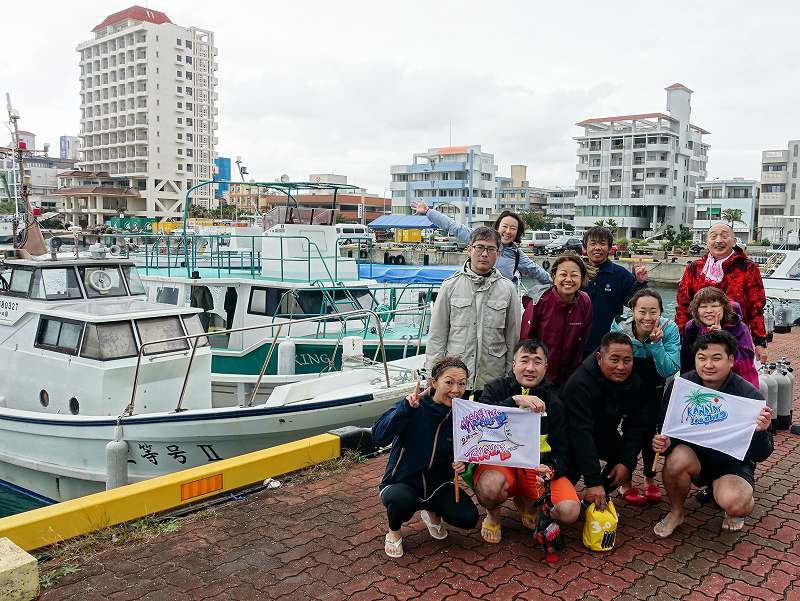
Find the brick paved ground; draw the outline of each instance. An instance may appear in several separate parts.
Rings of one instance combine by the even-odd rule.
[[[505,512],[502,545],[485,545],[478,532],[452,531],[446,541],[433,541],[419,522],[406,529],[404,558],[392,560],[383,555],[385,516],[375,490],[386,462],[385,456],[356,466],[345,473],[325,480],[267,491],[224,506],[212,517],[188,522],[176,533],[162,535],[148,543],[129,544],[102,551],[77,563],[78,571],[63,578],[40,598],[44,600],[158,600],[347,599],[351,601],[389,599],[542,599],[629,600],[650,598],[664,600],[800,599],[800,497],[800,468],[797,462],[800,439],[783,432],[776,437],[776,450],[768,461],[759,466],[755,509],[742,534],[720,533],[720,512],[691,502],[691,513],[672,539],[657,540],[650,529],[667,505],[634,508],[617,502],[621,522],[616,549],[608,554],[591,553],[581,546],[577,527],[566,529],[568,546],[557,565],[547,566],[512,509]],[[773,357],[787,354],[800,366],[800,331],[791,336],[778,337],[770,349]],[[42,567],[44,571],[58,566],[52,561]],[[795,415],[800,415],[800,405],[795,397]]]

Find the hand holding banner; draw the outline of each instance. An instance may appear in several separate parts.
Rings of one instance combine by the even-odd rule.
[[[488,405],[461,399],[454,399],[452,403],[454,456],[455,461],[499,465],[524,468],[534,468],[540,465],[540,446],[541,414],[526,409]]]
[[[676,376],[673,386],[661,434],[700,446],[716,450],[743,461],[750,446],[760,412],[765,405],[765,401],[732,395],[708,388]]]

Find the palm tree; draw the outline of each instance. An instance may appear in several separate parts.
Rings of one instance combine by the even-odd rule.
[[[721,215],[724,220],[729,223],[730,227],[733,229],[735,223],[743,223],[744,225],[748,225],[742,220],[743,214],[743,210],[736,208],[728,208],[723,211]]]
[[[606,223],[604,219],[600,219],[596,221],[595,222],[595,226],[601,227],[605,227]]]

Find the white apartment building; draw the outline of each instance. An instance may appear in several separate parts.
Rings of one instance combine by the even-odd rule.
[[[61,211],[63,207],[63,202],[56,192],[59,186],[58,174],[66,169],[73,169],[76,161],[46,156],[31,156],[24,158],[23,163],[24,176],[29,186],[29,199],[32,204],[41,208],[45,211]],[[10,157],[4,159],[0,158],[0,170],[6,179],[12,199],[21,199],[19,184],[19,171],[16,162]],[[0,200],[6,199],[6,194],[4,187],[0,184]]]
[[[558,227],[562,227],[562,224],[575,226],[575,199],[577,194],[577,190],[573,188],[546,188],[546,193],[547,197],[546,214],[548,221],[555,223]]]
[[[703,135],[710,133],[690,123],[692,90],[677,82],[667,88],[667,113],[649,113],[587,119],[576,124],[584,129],[584,135],[577,137],[577,171],[574,226],[578,228],[592,227],[596,221],[613,219],[619,226],[618,233],[626,237],[651,237],[662,233],[671,224],[676,230],[680,224],[692,223],[694,219],[694,199],[697,183],[705,179],[709,145],[703,142]]]
[[[798,197],[798,184],[800,180],[798,176],[798,161],[800,161],[800,140],[789,140],[787,150],[766,150],[762,152],[759,206],[759,237],[768,239],[772,242],[786,242],[790,233],[796,233],[800,224],[800,197]]]
[[[214,171],[216,135],[217,66],[213,32],[203,29],[176,25],[161,11],[134,6],[107,17],[93,29],[94,38],[77,45],[80,58],[81,134],[81,169],[93,172],[108,172],[113,178],[128,179],[124,186],[139,191],[139,197],[127,197],[126,215],[161,218],[182,216],[185,191],[200,180],[212,179]],[[214,195],[209,186],[195,191],[192,196],[194,202],[209,207]]]
[[[412,164],[391,165],[392,213],[410,213],[410,203],[416,199],[422,199],[428,204],[449,215],[458,222],[474,226],[490,223],[496,208],[495,189],[495,177],[497,169],[493,154],[483,152],[480,145],[469,145],[438,148],[430,148],[427,152],[414,154]]]
[[[703,240],[707,231],[714,223],[725,222],[724,214],[727,209],[738,209],[742,211],[741,221],[735,221],[732,225],[737,237],[748,243],[752,240],[755,230],[757,214],[757,204],[759,185],[757,181],[738,177],[731,179],[717,179],[698,182],[695,203],[695,215],[692,227],[696,240]]]

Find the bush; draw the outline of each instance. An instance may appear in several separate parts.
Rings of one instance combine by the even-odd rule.
[[[759,242],[760,245],[765,246],[771,246],[771,242],[769,239],[765,238]]]
[[[628,239],[624,237],[620,237],[616,242],[618,249],[623,251],[628,249],[629,245],[630,244]]]

